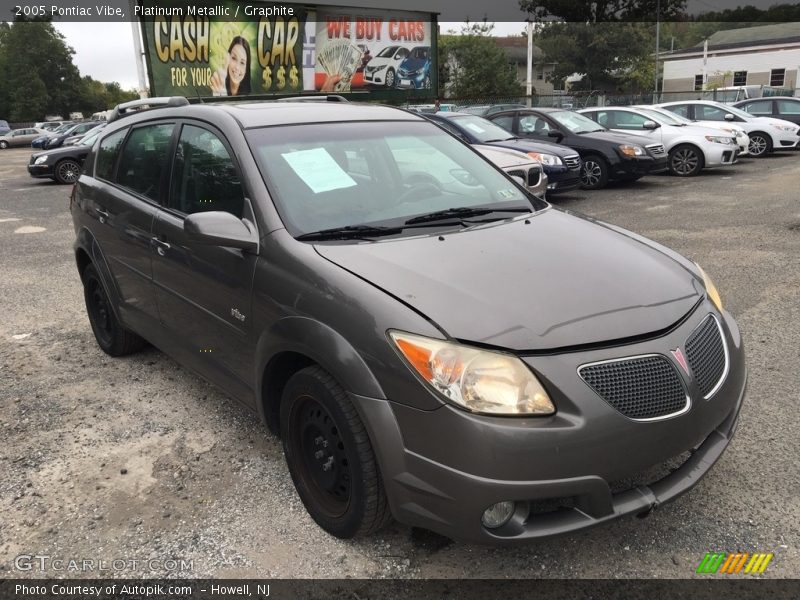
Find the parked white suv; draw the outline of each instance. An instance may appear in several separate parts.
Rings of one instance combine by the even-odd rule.
[[[598,107],[578,111],[611,130],[642,135],[652,142],[661,142],[668,154],[668,169],[674,176],[695,176],[705,167],[729,166],[737,162],[739,149],[732,134],[698,125],[687,125],[663,113],[642,108],[624,107]]]
[[[796,124],[786,121],[769,117],[760,117],[754,116],[734,107],[711,101],[677,101],[658,105],[689,119],[703,123],[710,122],[728,122],[744,129],[750,137],[749,153],[755,157],[760,157],[777,149],[786,149],[797,147],[800,143],[800,128]]]

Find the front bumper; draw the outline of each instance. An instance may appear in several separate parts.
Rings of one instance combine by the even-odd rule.
[[[53,165],[48,164],[44,164],[36,165],[30,164],[26,166],[30,175],[35,178],[54,178]]]
[[[645,514],[693,488],[722,454],[735,431],[746,386],[744,354],[738,327],[729,315],[724,315],[722,327],[730,357],[730,368],[722,386],[706,401],[693,393],[691,410],[679,416],[652,422],[632,421],[619,413],[592,392],[575,373],[576,365],[656,351],[669,357],[668,349],[682,346],[688,334],[710,313],[705,303],[682,324],[662,338],[621,347],[559,355],[525,358],[549,390],[559,412],[547,418],[504,418],[473,415],[447,405],[432,411],[422,411],[396,403],[353,396],[373,440],[394,517],[406,524],[426,528],[455,539],[492,544],[510,544],[572,532],[632,514]],[[516,501],[516,510],[509,523],[493,531],[482,526],[481,515],[486,508],[500,501]],[[639,479],[641,473],[689,451],[692,455],[672,472],[654,479]]]
[[[398,70],[396,77],[396,87],[403,89],[421,89],[425,80],[426,74],[424,71],[418,74],[405,74]]]
[[[705,166],[708,167],[729,166],[737,163],[739,156],[739,147],[735,144],[710,144],[709,147],[704,148]]]
[[[547,176],[548,180],[547,190],[552,194],[556,194],[573,190],[578,188],[581,182],[580,177],[580,168],[574,169],[570,169],[565,166],[543,166],[544,171]]]
[[[622,158],[618,163],[611,165],[610,174],[610,179],[624,179],[630,177],[641,177],[650,174],[655,174],[662,173],[668,170],[668,158],[665,154],[663,157],[655,158],[651,156],[633,157]]]

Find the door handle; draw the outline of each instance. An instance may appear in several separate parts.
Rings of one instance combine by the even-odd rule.
[[[99,222],[103,225],[110,216],[109,213],[100,208],[96,208],[95,211],[99,216]]]
[[[161,240],[157,237],[151,237],[151,243],[156,246],[157,253],[161,256],[166,256],[166,251],[172,248],[170,244]]]

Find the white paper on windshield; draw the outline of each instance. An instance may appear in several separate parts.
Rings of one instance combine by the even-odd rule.
[[[344,171],[330,154],[323,147],[307,150],[297,151],[281,154],[294,171],[311,189],[314,193],[318,193],[355,186],[358,184]]]
[[[484,133],[484,129],[478,125],[474,123],[467,123],[466,122],[465,127],[477,133]]]

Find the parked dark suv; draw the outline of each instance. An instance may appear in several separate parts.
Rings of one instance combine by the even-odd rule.
[[[288,467],[302,501],[315,521],[334,536],[349,537],[376,531],[391,518],[460,539],[504,544],[576,530],[630,514],[645,514],[693,487],[725,450],[736,426],[746,381],[742,338],[710,280],[696,264],[631,232],[559,210],[533,196],[469,147],[418,115],[388,107],[328,102],[189,104],[181,99],[137,101],[118,108],[87,159],[70,203],[76,233],[75,254],[91,325],[100,347],[113,357],[133,352],[149,341],[253,409],[281,437]],[[149,101],[167,106],[125,114]]]

